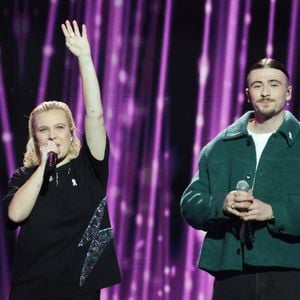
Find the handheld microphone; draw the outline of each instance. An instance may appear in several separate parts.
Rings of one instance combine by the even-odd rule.
[[[52,151],[51,150],[48,154],[47,165],[47,170],[49,171],[53,171],[55,169],[57,160],[57,153],[56,153]]]
[[[243,221],[241,224],[239,235],[240,240],[242,244],[244,244],[249,248],[251,249],[253,247],[253,243],[254,239],[252,234],[251,225],[249,221]],[[239,191],[241,191],[248,192],[250,189],[249,183],[244,180],[239,180],[236,186],[236,190]]]
[[[250,188],[250,187],[247,181],[243,180],[242,180],[238,181],[238,182],[236,186],[236,190],[239,191],[243,191],[248,192]]]

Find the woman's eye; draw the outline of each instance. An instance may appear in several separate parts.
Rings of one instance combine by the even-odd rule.
[[[66,127],[63,126],[58,126],[57,129],[62,130]]]
[[[38,131],[43,132],[47,131],[46,130],[46,128],[42,128]]]

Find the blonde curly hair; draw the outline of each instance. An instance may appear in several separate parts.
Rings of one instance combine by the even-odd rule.
[[[59,101],[44,101],[34,108],[30,115],[28,123],[29,138],[26,147],[26,151],[24,155],[23,164],[26,167],[31,167],[36,166],[40,164],[40,154],[39,150],[34,133],[34,118],[37,114],[48,111],[53,110],[58,110],[56,109],[62,110],[65,112],[70,130],[73,138],[69,151],[69,155],[71,159],[76,158],[79,154],[80,149],[81,145],[80,146],[80,141],[77,135],[77,131],[75,126],[73,117],[70,109],[66,103]]]

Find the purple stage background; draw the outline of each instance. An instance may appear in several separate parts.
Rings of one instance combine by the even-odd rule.
[[[212,277],[197,269],[196,264],[204,233],[189,228],[182,220],[179,209],[180,197],[196,169],[199,153],[202,147],[220,131],[249,108],[244,97],[245,75],[249,66],[259,59],[267,56],[276,58],[287,65],[294,87],[292,100],[288,108],[300,118],[300,110],[298,98],[300,85],[298,56],[299,50],[300,0],[94,0],[12,0],[0,2],[1,27],[0,32],[0,127],[1,133],[0,164],[0,197],[5,194],[8,179],[17,166],[21,165],[27,137],[27,117],[34,106],[41,101],[54,99],[63,100],[69,104],[74,114],[78,128],[82,129],[83,107],[77,61],[66,50],[60,24],[68,18],[86,24],[101,87],[107,129],[111,144],[110,177],[107,198],[115,234],[115,240],[123,277],[123,284],[103,290],[101,299],[114,299],[145,300],[149,299],[202,300],[210,299],[212,288]],[[7,300],[16,235],[4,230],[2,217],[0,213],[0,299]]]

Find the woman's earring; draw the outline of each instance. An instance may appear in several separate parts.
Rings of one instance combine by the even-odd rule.
[[[71,143],[73,143],[73,135],[70,139]]]

